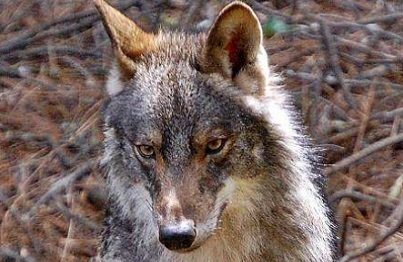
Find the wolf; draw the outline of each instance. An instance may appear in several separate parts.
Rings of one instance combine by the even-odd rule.
[[[106,261],[212,262],[217,261],[245,262],[250,261],[332,261],[334,252],[332,226],[327,205],[316,182],[321,178],[316,169],[316,154],[297,119],[297,114],[276,75],[270,72],[267,55],[262,43],[262,29],[256,15],[248,5],[237,1],[230,3],[219,14],[209,31],[204,33],[170,32],[147,33],[131,20],[102,0],[94,0],[113,48],[114,60],[105,86],[110,96],[103,112],[105,129],[103,165],[105,170],[109,194],[104,230],[99,251],[99,260]]]

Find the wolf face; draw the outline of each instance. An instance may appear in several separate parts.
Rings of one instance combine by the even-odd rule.
[[[107,169],[107,178],[110,191],[110,212],[129,225],[112,222],[107,223],[109,227],[129,228],[124,234],[140,238],[135,241],[132,253],[141,253],[140,248],[157,254],[158,259],[169,249],[174,253],[166,253],[168,257],[177,252],[186,255],[206,245],[209,240],[226,235],[230,238],[249,225],[264,226],[258,233],[244,236],[255,243],[240,255],[225,256],[240,261],[249,253],[257,256],[269,252],[264,243],[264,236],[292,232],[293,237],[273,237],[273,242],[291,246],[290,239],[297,239],[301,245],[310,238],[329,242],[329,222],[325,216],[326,210],[311,181],[312,177],[292,121],[286,110],[284,96],[272,82],[276,79],[269,72],[266,54],[262,46],[262,34],[259,22],[251,9],[243,3],[235,2],[223,10],[208,34],[190,35],[183,33],[161,33],[154,35],[146,33],[131,21],[101,0],[97,0],[96,4],[113,45],[116,61],[108,79],[107,88],[111,97],[104,110],[105,130],[105,153],[103,162]],[[311,217],[321,216],[320,225],[313,225],[313,231],[320,230],[324,235],[305,233],[305,228],[290,220],[290,216],[303,217],[307,213]],[[302,211],[290,211],[290,206],[298,195],[306,200],[315,202]],[[308,252],[319,253],[328,248],[318,246]],[[288,253],[280,256],[285,258],[294,252],[290,246]],[[271,256],[278,252],[274,246]],[[118,242],[119,237],[107,240]],[[224,252],[216,251],[224,258]],[[301,172],[305,174],[294,177]],[[133,254],[126,257],[137,257]]]
[[[154,73],[152,79],[147,73],[143,75],[139,73],[130,83],[130,89],[119,94],[110,101],[105,112],[108,129],[107,150],[107,161],[111,168],[109,173],[112,186],[118,179],[122,184],[112,190],[112,194],[116,191],[125,206],[131,203],[136,204],[141,200],[150,207],[143,211],[156,218],[147,222],[154,221],[155,230],[160,232],[160,241],[165,237],[161,231],[165,228],[172,230],[185,230],[187,226],[196,237],[193,245],[199,245],[212,234],[219,225],[219,219],[226,206],[230,201],[235,188],[234,181],[238,179],[246,180],[263,174],[269,169],[281,168],[276,166],[276,139],[266,139],[276,136],[266,129],[264,123],[240,105],[232,101],[237,97],[229,97],[223,90],[235,87],[228,82],[225,86],[204,76],[190,65],[184,62],[150,68]],[[182,239],[177,243],[164,242],[169,249],[189,248],[186,241]],[[125,207],[125,213],[129,216],[137,206]],[[140,186],[144,189],[140,200],[137,190]],[[222,90],[215,89],[218,83]],[[186,71],[188,76],[177,69]]]

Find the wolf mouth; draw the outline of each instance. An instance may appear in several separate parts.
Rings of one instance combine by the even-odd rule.
[[[177,250],[173,251],[179,253],[184,254],[189,253],[201,247],[203,243],[201,243],[199,244],[193,245],[192,247],[184,249]]]

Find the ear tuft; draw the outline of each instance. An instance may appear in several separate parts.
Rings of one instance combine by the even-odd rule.
[[[135,70],[135,59],[145,53],[151,50],[155,47],[155,35],[145,32],[132,21],[119,11],[108,4],[103,0],[94,0],[95,5],[101,15],[102,21],[112,43],[119,66],[123,69],[123,73],[128,77],[132,76]]]
[[[262,31],[259,20],[251,8],[242,2],[236,1],[226,6],[221,12],[209,32],[204,52],[204,59],[202,62],[208,71],[213,72],[219,72],[228,77],[234,77],[247,65],[255,62],[262,42]]]

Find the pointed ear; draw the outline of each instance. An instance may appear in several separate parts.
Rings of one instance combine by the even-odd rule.
[[[95,5],[101,15],[102,21],[111,41],[119,67],[124,76],[128,79],[132,77],[135,71],[135,62],[136,58],[149,51],[155,47],[155,35],[145,32],[132,21],[120,12],[108,4],[103,0],[94,0]]]
[[[203,57],[201,63],[203,68],[208,72],[213,72],[220,73],[226,77],[236,80],[242,77],[244,83],[248,76],[262,78],[265,72],[261,72],[268,68],[267,63],[267,55],[262,45],[262,31],[260,23],[257,17],[251,8],[242,2],[237,1],[228,5],[222,10],[209,32],[204,50]],[[254,79],[258,82],[264,79]],[[260,85],[263,83],[257,83]]]

